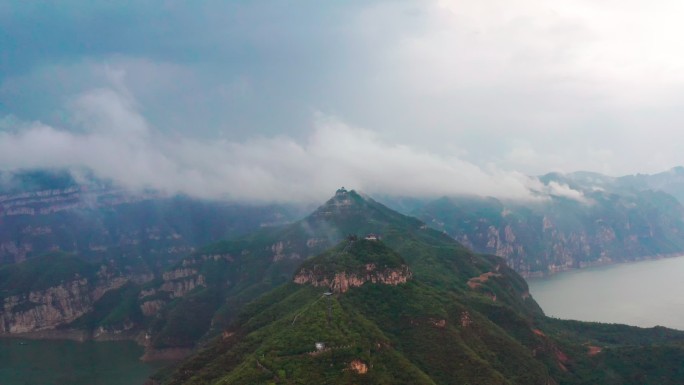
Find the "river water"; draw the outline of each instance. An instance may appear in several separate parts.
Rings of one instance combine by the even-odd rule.
[[[545,278],[529,279],[530,292],[548,316],[560,318],[625,324],[644,327],[650,327],[658,325],[684,330],[684,257],[672,258],[604,266],[566,272]]]
[[[143,352],[142,348],[131,341],[101,342],[77,342],[73,341],[0,339],[0,385],[142,385],[150,375],[162,367],[165,363],[143,363],[139,359]]]
[[[597,267],[562,273],[549,277],[528,280],[530,291],[547,315],[560,318],[626,324],[645,327],[659,325],[684,330],[684,257],[673,258]],[[143,352],[142,348],[130,341],[107,342],[76,342],[72,341],[0,339],[0,385],[142,385],[149,375],[162,368],[165,363],[144,363],[138,360]]]

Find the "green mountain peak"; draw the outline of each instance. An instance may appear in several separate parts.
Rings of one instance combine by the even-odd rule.
[[[664,329],[655,330],[547,319],[529,293],[526,282],[497,256],[475,254],[447,236],[357,193],[340,189],[331,199],[305,219],[281,228],[258,233],[239,241],[226,244],[220,255],[227,255],[226,274],[214,282],[232,282],[218,291],[225,299],[222,311],[236,311],[228,307],[253,298],[229,323],[210,321],[218,336],[187,361],[177,366],[161,383],[170,384],[450,384],[630,384],[643,383],[625,367],[649,364],[651,358],[659,357],[664,370],[643,369],[654,375],[652,383],[678,383],[662,381],[681,367],[683,333]],[[217,274],[216,264],[208,260],[213,270],[197,267],[204,274]],[[365,235],[379,234],[381,240]]]
[[[295,275],[293,282],[302,285],[307,284],[317,287],[326,287],[332,293],[344,293],[352,287],[357,287],[366,284],[377,284],[396,285],[405,283],[411,278],[412,274],[402,257],[384,244],[382,241],[374,239],[358,239],[351,237],[330,250],[304,262]]]

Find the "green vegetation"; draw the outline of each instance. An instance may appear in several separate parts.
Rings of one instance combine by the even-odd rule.
[[[415,279],[397,286],[367,283],[346,293],[325,298],[321,289],[289,283],[248,305],[227,331],[167,379],[171,383],[268,383],[274,380],[284,383],[339,383],[398,384],[468,383],[544,383],[549,375],[543,364],[531,359],[531,352],[495,324],[474,312],[472,316],[478,323],[478,327],[462,324],[462,318],[469,307],[468,302],[481,300],[481,294],[471,293],[464,281],[498,268],[501,276],[515,274],[494,258],[473,255],[452,240],[411,220],[402,221],[400,216],[396,222],[384,221],[383,241],[345,240],[331,249],[302,263],[301,268],[326,276],[341,271],[351,273],[364,270],[367,264],[385,267],[398,267],[411,260],[420,272]],[[512,297],[507,291],[526,290],[524,280],[514,278],[510,284],[501,284],[494,277],[483,288],[501,292],[502,301]],[[322,342],[331,349],[313,354],[316,342]],[[412,257],[406,260],[388,245],[410,252]],[[361,374],[350,369],[360,362],[369,372]],[[493,359],[502,353],[517,358]],[[513,366],[507,365],[509,361],[519,362]],[[514,299],[515,306],[523,299]]]
[[[84,315],[65,327],[72,328],[90,330],[94,330],[101,327],[107,330],[122,330],[128,327],[143,324],[144,318],[139,306],[137,297],[139,292],[139,287],[129,283],[120,288],[108,291],[95,303],[92,311]]]
[[[370,283],[327,297],[321,294],[325,288],[285,283],[245,306],[220,333],[192,357],[174,370],[158,376],[157,380],[167,384],[465,384],[500,384],[681,383],[684,379],[681,367],[684,333],[662,328],[648,329],[549,319],[528,295],[526,282],[497,257],[473,254],[443,234],[427,228],[414,219],[402,216],[351,192],[348,196],[338,196],[306,219],[285,229],[258,234],[240,244],[230,242],[211,252],[230,252],[242,276],[254,279],[250,271],[263,257],[271,260],[257,284],[234,283],[252,295],[275,283],[274,276],[303,269],[325,276],[333,273],[362,271],[366,263],[389,267],[407,264],[414,274],[412,280],[396,286]],[[273,255],[304,251],[302,244],[313,250],[311,239],[323,239],[322,228],[327,236],[334,233],[342,242],[291,269],[292,261],[273,261]],[[343,234],[363,234],[368,232],[381,233],[382,241],[347,241]],[[326,348],[316,353],[316,342],[324,343]],[[281,242],[280,250],[271,246]]]
[[[153,345],[158,348],[175,347],[192,347],[209,329],[212,317],[220,304],[222,294],[215,288],[198,288],[181,299],[174,300],[167,305],[159,316],[155,317],[150,327],[154,332]]]
[[[526,282],[499,257],[472,253],[447,235],[351,191],[341,192],[305,219],[282,227],[266,228],[238,239],[209,245],[173,264],[164,275],[141,286],[130,283],[104,294],[93,306],[93,310],[67,327],[71,328],[119,330],[129,328],[151,332],[153,348],[202,346],[191,358],[155,378],[165,384],[548,384],[647,384],[684,382],[681,364],[684,354],[684,333],[663,328],[646,329],[547,318],[529,294]],[[26,293],[83,277],[94,285],[100,282],[99,267],[69,255],[55,254],[0,268],[0,288],[3,296]],[[292,277],[303,269],[322,278],[341,272],[353,274],[366,272],[370,264],[379,270],[408,266],[413,276],[406,282],[394,285],[370,282],[341,293],[325,296],[326,288],[295,284]],[[160,305],[157,313],[144,318],[141,307],[146,300]],[[518,212],[506,216],[506,220],[524,221],[526,213]],[[381,241],[362,240],[367,233],[380,234]],[[491,202],[483,202],[476,215],[488,212]],[[37,305],[27,300],[16,307],[25,310]],[[637,227],[639,216],[630,219]]]
[[[366,265],[373,264],[377,269],[382,270],[386,268],[397,268],[405,265],[405,262],[401,256],[388,247],[382,242],[362,239],[357,241],[353,239],[340,243],[335,247],[315,257],[309,259],[302,264],[300,270],[306,270],[313,271],[326,277],[331,278],[335,273],[344,272],[351,274],[357,273],[361,274],[367,271]]]
[[[8,265],[0,267],[0,294],[3,296],[8,296],[26,293],[33,291],[46,289],[50,287],[55,286],[81,278],[88,279],[94,277],[98,267],[73,256],[62,253],[50,253],[50,254],[28,260],[23,263]]]

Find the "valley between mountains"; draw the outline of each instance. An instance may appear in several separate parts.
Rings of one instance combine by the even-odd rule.
[[[55,247],[48,230],[34,231],[23,242],[32,244],[22,262],[0,266],[0,291],[3,303],[0,332],[6,336],[28,336],[36,338],[133,339],[146,347],[145,359],[185,358],[183,362],[150,378],[150,384],[271,384],[466,384],[607,384],[680,383],[684,378],[680,363],[684,355],[684,332],[659,327],[648,329],[547,318],[531,296],[521,274],[555,272],[550,266],[575,267],[619,258],[616,250],[636,237],[639,248],[623,255],[626,260],[679,251],[680,204],[671,195],[635,187],[612,187],[606,182],[601,192],[583,194],[591,203],[556,197],[527,208],[507,202],[477,199],[443,200],[412,209],[425,221],[401,214],[360,193],[343,189],[304,218],[287,224],[272,223],[244,228],[242,235],[203,246],[189,242],[190,251],[181,256],[158,259],[135,256],[165,243],[187,239],[156,236],[136,245],[137,251],[118,253],[108,247],[87,253],[77,251],[83,242],[75,238],[70,247]],[[572,243],[572,230],[594,234],[587,222],[598,228],[612,228],[615,236],[603,237],[605,242]],[[4,211],[5,226],[17,220],[43,220],[42,229],[55,229],[55,212],[17,215]],[[150,204],[148,198],[134,202],[85,208],[96,221],[101,210],[117,213],[131,204]],[[609,224],[594,219],[610,208],[628,221]],[[545,252],[546,243],[565,239],[565,252]],[[487,237],[467,236],[469,249],[454,239],[466,230],[473,234],[484,231]],[[481,248],[504,255],[479,254],[470,250]],[[565,223],[558,222],[568,210],[576,214]],[[22,205],[45,204],[40,198]],[[572,244],[586,252],[577,257]],[[467,218],[455,228],[455,217]],[[49,248],[40,253],[39,239]],[[157,218],[163,218],[166,211],[157,209]],[[174,232],[174,222],[162,221]],[[510,255],[500,250],[518,250]]]

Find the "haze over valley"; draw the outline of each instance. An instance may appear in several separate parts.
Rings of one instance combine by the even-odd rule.
[[[684,305],[678,297],[684,250],[684,157],[680,146],[684,76],[680,2],[560,0],[463,0],[331,2],[200,2],[157,1],[123,4],[102,1],[0,2],[0,343],[1,384],[378,384],[684,384]]]

